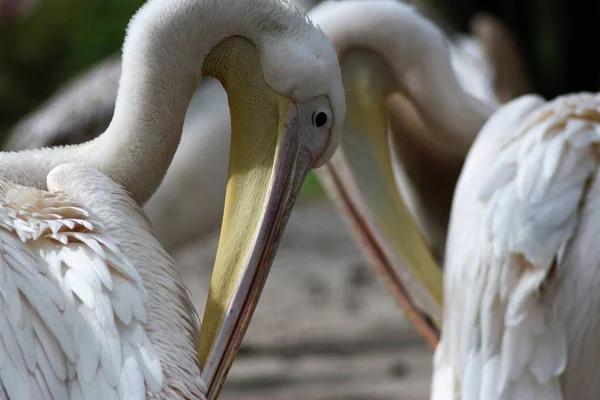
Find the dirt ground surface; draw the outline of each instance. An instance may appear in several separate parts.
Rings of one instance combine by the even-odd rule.
[[[341,219],[329,203],[318,201],[298,205],[292,215],[249,330],[223,390],[221,400],[428,400],[432,353],[410,327],[374,272],[367,265]],[[197,310],[203,310],[217,242],[216,234],[202,242],[191,245],[178,252],[175,256],[193,294]]]

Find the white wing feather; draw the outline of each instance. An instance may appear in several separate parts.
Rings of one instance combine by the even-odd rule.
[[[546,104],[538,97],[524,96],[506,105],[490,118],[470,152],[456,190],[446,253],[445,311],[442,339],[436,355],[432,392],[435,399],[489,400],[500,399],[513,400],[564,399],[561,387],[567,365],[568,327],[561,316],[560,305],[554,304],[557,276],[574,267],[564,258],[579,228],[582,205],[586,200],[589,183],[598,171],[598,158],[593,145],[600,142],[600,96],[579,94],[560,98]]]
[[[0,187],[0,378],[9,399],[51,400],[74,399],[145,399],[146,394],[159,392],[163,384],[161,366],[144,330],[146,293],[140,275],[104,231],[102,224],[92,219],[87,211],[64,195],[2,183]]]

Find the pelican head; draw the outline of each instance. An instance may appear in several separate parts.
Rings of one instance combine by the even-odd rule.
[[[301,14],[290,11],[290,15],[296,17],[282,24],[273,24],[274,20],[265,22],[263,29],[272,34],[272,40],[260,46],[243,37],[232,37],[220,42],[211,52],[204,65],[205,71],[221,81],[227,93],[231,116],[231,147],[224,213],[218,250],[199,345],[199,355],[207,382],[212,381],[219,385],[231,364],[263,287],[279,241],[298,193],[309,171],[328,162],[337,147],[345,114],[345,103],[340,73],[335,53],[324,35],[319,35],[320,42],[305,46],[306,32],[318,32]],[[281,35],[287,31],[295,32],[292,40]],[[322,53],[315,53],[313,49],[322,49]]]
[[[342,2],[329,1],[315,7],[309,13],[311,19],[323,29],[333,42],[339,57],[346,94],[347,116],[339,149],[332,161],[317,172],[326,189],[348,218],[371,262],[378,270],[413,323],[430,344],[435,345],[440,324],[443,289],[442,274],[397,189],[393,166],[396,154],[390,150],[389,124],[394,112],[394,96],[401,94],[407,98],[435,137],[418,139],[429,140],[449,154],[464,157],[476,134],[492,110],[462,90],[452,70],[448,43],[442,32],[410,6],[394,0],[349,0]]]

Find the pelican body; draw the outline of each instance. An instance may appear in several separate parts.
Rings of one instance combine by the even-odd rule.
[[[441,339],[435,357],[432,399],[472,400],[477,399],[596,399],[600,394],[600,376],[592,366],[600,355],[600,347],[597,336],[600,319],[595,317],[600,306],[600,297],[597,293],[600,255],[594,244],[597,228],[596,215],[600,209],[597,200],[599,176],[597,145],[600,141],[598,118],[600,114],[600,95],[583,93],[564,96],[548,102],[534,95],[520,97],[499,109],[486,123],[470,151],[456,189],[446,252],[444,320]]]
[[[84,165],[66,163],[53,168],[47,176],[47,187],[43,190],[3,180],[0,184],[0,238],[2,265],[0,351],[0,399],[142,399],[155,394],[159,398],[205,398],[206,384],[200,374],[195,346],[200,324],[184,284],[172,260],[155,239],[141,210],[124,189],[96,170]],[[150,282],[161,282],[160,287]]]
[[[314,26],[293,6],[280,0],[176,0],[168,2],[149,0],[131,20],[123,47],[122,70],[114,113],[110,125],[100,136],[83,144],[0,154],[0,397],[11,399],[216,399],[255,308],[295,198],[309,170],[328,161],[337,147],[345,110],[344,92],[335,50],[323,32]],[[205,75],[219,80],[227,93],[231,119],[231,148],[223,223],[206,309],[200,324],[174,263],[155,239],[140,208],[159,186],[178,146],[188,103]]]

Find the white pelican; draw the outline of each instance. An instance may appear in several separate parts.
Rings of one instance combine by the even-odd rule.
[[[170,254],[174,254],[178,249],[215,230],[220,226],[225,195],[230,142],[230,118],[226,92],[217,79],[207,77],[192,98],[186,114],[180,146],[159,189],[144,206],[144,210],[151,222],[153,230],[160,242]],[[11,151],[80,143],[93,139],[105,130],[112,118],[121,70],[121,57],[110,57],[68,84],[36,110],[17,124],[9,134],[4,148]],[[303,10],[311,7],[316,0],[292,0],[291,3]]]
[[[280,0],[149,0],[131,20],[123,48],[123,69],[113,118],[105,133],[81,145],[0,154],[0,375],[5,399],[80,399],[205,398],[216,398],[252,315],[297,192],[310,168],[325,163],[336,149],[345,113],[344,94],[336,52],[326,36],[295,8]],[[220,80],[228,94],[232,125],[229,177],[221,238],[201,330],[183,284],[170,259],[153,238],[134,201],[142,205],[158,187],[179,143],[186,107],[204,74]]]
[[[345,87],[348,112],[339,149],[330,163],[317,171],[329,193],[347,216],[373,265],[383,271],[390,288],[411,319],[419,319],[417,327],[433,346],[437,341],[437,334],[432,334],[441,321],[442,272],[436,264],[398,193],[392,168],[392,157],[397,155],[389,147],[388,118],[392,121],[391,137],[399,144],[392,148],[401,150],[407,131],[394,129],[394,108],[390,107],[397,93],[401,93],[421,116],[430,133],[428,140],[441,152],[460,158],[466,153],[478,131],[492,111],[492,107],[479,101],[462,90],[454,74],[449,59],[448,42],[439,29],[409,6],[392,0],[348,1],[325,2],[311,10],[310,16],[332,40],[338,53]],[[418,280],[406,281],[411,274],[431,276],[424,288],[414,287]],[[417,306],[432,316],[433,324],[414,310]],[[442,180],[435,182],[432,175],[428,181],[447,185],[451,195],[452,187]],[[423,260],[424,266],[415,269],[416,260]],[[416,167],[403,162],[409,172]],[[422,165],[416,156],[415,166]],[[410,287],[408,293],[401,282]],[[436,196],[431,188],[432,200]]]
[[[425,121],[428,116],[414,106],[411,95],[399,90],[389,94],[386,105],[392,135],[393,157],[396,182],[411,214],[415,219],[428,244],[438,259],[442,259],[453,191],[468,147],[459,149],[452,145],[441,143],[433,135],[435,127]],[[460,35],[453,33],[449,43],[452,69],[457,76],[459,84],[466,92],[488,104],[491,110],[499,105],[499,95],[506,96],[521,94],[527,89],[527,77],[515,42],[505,27],[491,16],[480,14],[473,21],[474,35]],[[344,30],[353,28],[355,21],[345,24],[344,7],[332,7],[332,15],[324,15],[325,19],[343,22],[336,25],[337,36],[333,40],[346,37]],[[402,65],[410,63],[414,54],[404,54],[396,59],[387,50],[389,39],[379,43],[376,50],[372,44],[367,45],[369,49],[380,53],[387,52],[389,63]],[[430,8],[420,2],[414,8],[422,14],[433,14]],[[328,6],[318,6],[308,13],[315,18]],[[374,21],[363,29],[379,29]],[[358,18],[363,18],[358,14],[352,14]],[[506,62],[512,63],[507,67]],[[367,12],[366,16],[373,16]]]

